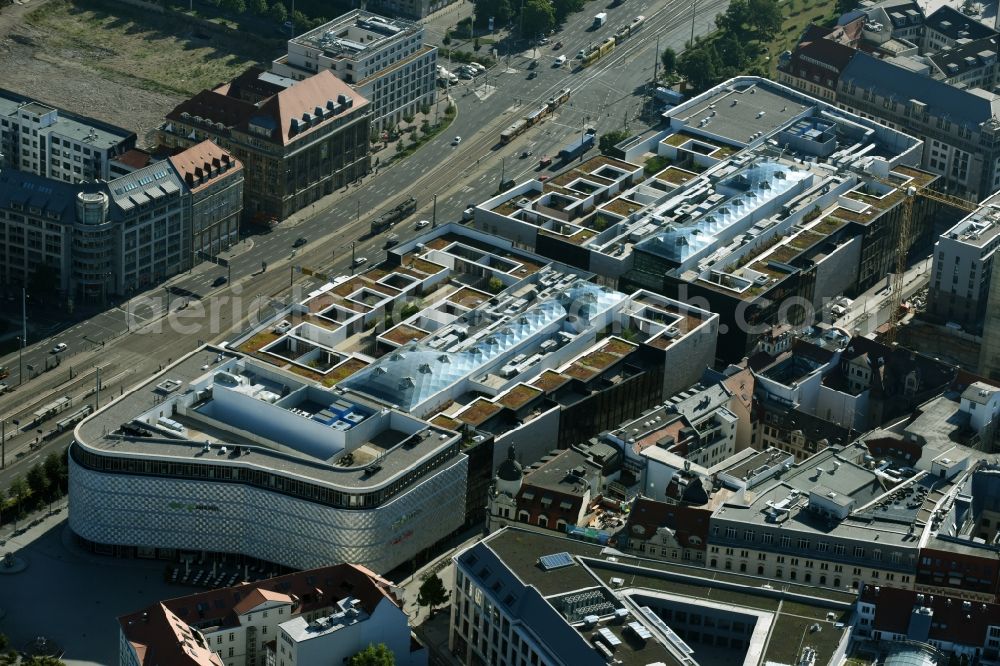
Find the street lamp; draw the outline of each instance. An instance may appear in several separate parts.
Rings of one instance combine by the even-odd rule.
[[[436,208],[437,192],[433,196],[432,222],[432,228],[436,228]]]
[[[16,338],[18,345],[19,376],[19,387],[23,382],[23,339],[19,336]]]

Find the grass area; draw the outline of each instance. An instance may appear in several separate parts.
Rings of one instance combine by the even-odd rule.
[[[54,0],[27,14],[27,23],[45,32],[46,47],[52,52],[66,51],[73,58],[101,73],[105,77],[156,92],[189,96],[228,80],[255,63],[270,61],[271,51],[256,40],[227,35],[178,20],[171,14],[158,15],[122,5],[107,5],[97,0],[78,1]]]
[[[805,29],[810,23],[823,24],[830,22],[837,17],[835,0],[785,0],[781,5],[784,20],[780,33],[772,40],[766,44],[768,60],[767,67],[772,79],[776,73],[779,55],[786,50],[792,50]]]

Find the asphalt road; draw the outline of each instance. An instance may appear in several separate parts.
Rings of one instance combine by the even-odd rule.
[[[502,177],[520,181],[536,173],[538,156],[555,153],[590,124],[600,133],[626,126],[635,133],[648,128],[635,118],[641,100],[632,94],[651,78],[658,47],[682,49],[692,30],[688,0],[630,0],[610,9],[606,26],[591,32],[592,11],[575,15],[555,38],[565,44],[558,54],[541,46],[503,59],[484,76],[450,91],[460,113],[449,129],[408,158],[329,198],[329,207],[310,218],[284,223],[268,235],[256,236],[235,248],[230,271],[206,263],[129,302],[90,318],[23,350],[26,384],[19,386],[19,364],[16,352],[0,360],[12,373],[5,381],[16,389],[0,398],[0,419],[8,425],[7,469],[0,473],[0,489],[11,474],[22,472],[37,453],[29,448],[38,434],[51,431],[57,418],[27,428],[34,411],[60,397],[70,395],[76,408],[90,402],[96,381],[94,367],[100,365],[104,396],[127,389],[203,342],[226,339],[272,298],[279,302],[302,297],[315,283],[291,274],[291,266],[306,266],[338,274],[350,273],[352,240],[356,256],[366,256],[371,264],[382,260],[385,235],[367,238],[369,220],[379,212],[412,195],[418,200],[418,211],[392,231],[403,241],[418,235],[416,220],[431,219],[435,193],[438,222],[457,219],[469,203],[482,201],[495,193]],[[590,68],[552,68],[545,63],[563,52],[569,57],[592,42],[598,42],[641,13],[647,20],[642,30]],[[499,145],[499,133],[516,119],[541,105],[562,87],[573,90],[570,102],[507,146]],[[708,32],[714,25],[714,16],[725,9],[727,0],[700,3],[695,32]],[[64,341],[70,348],[59,356],[59,366],[44,373],[40,369],[56,364],[50,348]],[[527,80],[528,63],[539,57],[538,78]],[[29,431],[11,437],[9,427],[15,418]],[[301,236],[310,241],[295,251],[291,244]],[[530,160],[517,158],[524,149],[535,153]],[[216,279],[229,275],[232,281],[215,287]],[[451,144],[455,135],[464,137],[458,147]],[[261,262],[267,262],[267,273],[260,273]],[[169,300],[171,314],[163,318]]]

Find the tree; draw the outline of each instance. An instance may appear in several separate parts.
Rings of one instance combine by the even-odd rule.
[[[348,661],[348,666],[395,666],[395,660],[393,652],[383,643],[377,644],[369,644],[367,648],[351,657]]]
[[[672,74],[676,71],[677,63],[677,53],[671,48],[666,48],[661,55],[661,61],[666,77]]]
[[[783,21],[782,11],[778,4],[777,0],[748,0],[748,6],[751,24],[755,28],[758,38],[765,41],[774,37],[781,29]]]
[[[718,53],[722,66],[738,70],[743,67],[747,59],[747,54],[741,41],[731,34],[726,34],[718,43],[715,48],[716,53]]]
[[[43,470],[48,484],[51,488],[61,489],[67,473],[65,462],[63,458],[57,453],[52,453],[47,456],[42,465]]]
[[[617,130],[615,131],[607,132],[602,135],[599,140],[599,148],[602,154],[608,155],[613,150],[614,146],[630,137],[630,133],[624,130]]]
[[[250,7],[254,14],[260,16],[266,16],[269,10],[269,7],[266,0],[251,0]]]
[[[442,40],[442,45],[446,46],[450,45],[452,40],[449,34],[445,34],[445,35]]]
[[[732,0],[725,12],[717,16],[716,21],[716,25],[721,30],[742,36],[746,31],[746,27],[752,24],[754,18],[751,12],[750,5],[748,0]]]
[[[515,13],[509,0],[474,0],[476,21],[480,27],[487,27],[491,16],[494,20],[494,26],[505,25],[511,20]],[[463,30],[461,34],[464,36],[466,34]]]
[[[488,288],[491,293],[497,293],[503,289],[503,283],[500,279],[495,277],[491,277],[488,282]],[[423,585],[420,589],[423,590]]]
[[[279,1],[273,4],[270,8],[268,12],[269,17],[276,22],[283,23],[287,20],[287,10],[283,3]]]
[[[446,590],[442,581],[438,575],[434,574],[424,580],[419,589],[418,593],[417,604],[423,607],[427,607],[432,615],[435,607],[443,605],[447,603],[451,594]],[[494,280],[501,282],[496,278],[491,278],[490,283],[491,291],[492,289]]]
[[[552,3],[547,0],[526,0],[523,7],[522,23],[527,34],[547,34],[554,26],[556,22],[555,12]]]
[[[220,6],[227,12],[238,15],[245,13],[247,9],[245,0],[224,0]]]
[[[553,6],[557,22],[561,23],[572,13],[578,12],[584,10],[584,0],[553,0]]]
[[[8,489],[8,495],[10,498],[15,500],[18,506],[18,515],[21,515],[23,507],[22,506],[23,499],[27,496],[29,489],[28,485],[23,476],[17,476],[12,481]]]
[[[716,82],[718,75],[715,61],[718,57],[711,47],[700,46],[694,49],[685,51],[679,60],[678,67],[679,71],[695,89],[701,91],[706,89]]]
[[[44,498],[45,492],[48,488],[48,480],[41,464],[35,464],[28,472],[26,476],[26,480],[31,493],[36,496]]]

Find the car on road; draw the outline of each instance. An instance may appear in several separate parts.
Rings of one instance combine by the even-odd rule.
[[[228,278],[225,276],[218,276],[213,282],[213,287],[220,287],[228,282]]]
[[[308,243],[308,239],[304,237],[299,237],[294,241],[293,246],[295,248],[301,247]]]
[[[554,59],[553,67],[562,67],[565,63],[567,59],[565,55],[561,55]]]
[[[451,144],[452,146],[456,146],[460,144],[462,140],[463,139],[459,136],[455,136],[452,141]]]
[[[358,267],[364,264],[368,261],[367,257],[359,256],[354,259],[352,263],[352,267]]]
[[[576,59],[582,59],[584,58],[586,54],[585,50],[581,49],[582,50],[579,50],[576,56]]]
[[[551,177],[548,175],[543,175],[538,178],[539,182],[546,182]]]
[[[58,354],[63,352],[67,350],[68,346],[66,343],[58,343],[51,351],[52,354]]]
[[[6,393],[9,389],[9,388],[8,384],[4,383],[0,383],[0,394]]]
[[[548,156],[543,156],[539,161],[539,169],[547,167],[552,164],[552,158]]]
[[[533,151],[527,150],[521,152],[520,157],[521,159],[525,159],[531,156]]]
[[[533,60],[529,63],[528,68],[529,70],[533,70],[537,68],[538,64],[538,60]]]
[[[536,71],[530,71],[528,75],[527,80],[532,80],[538,77],[538,72]]]
[[[561,41],[557,41],[553,46],[553,50],[558,50],[562,48],[563,47],[563,43]]]
[[[394,235],[387,238],[384,243],[384,249],[388,249],[394,247],[399,243],[399,238]]]
[[[419,229],[425,228],[431,224],[431,222],[427,220],[421,220],[416,223],[416,228]]]

